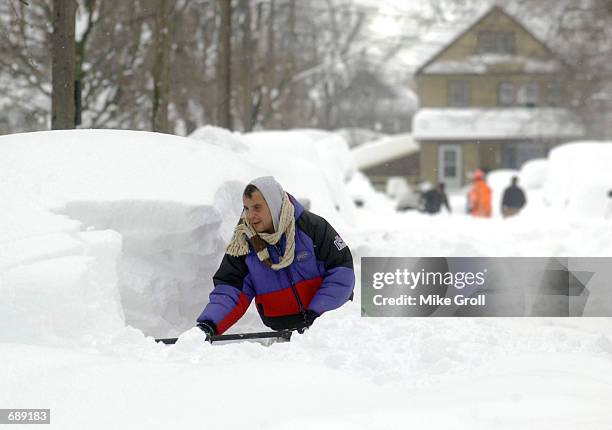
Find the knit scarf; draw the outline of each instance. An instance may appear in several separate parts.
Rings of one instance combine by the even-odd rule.
[[[232,238],[226,248],[226,253],[232,256],[236,257],[248,254],[249,250],[248,239],[251,242],[255,250],[260,261],[273,270],[277,271],[292,264],[294,258],[295,246],[295,228],[294,207],[285,192],[282,202],[278,230],[271,234],[267,233],[257,233],[244,216],[241,217],[239,223],[235,228]],[[277,264],[272,262],[267,248],[267,244],[273,245],[279,242],[283,233],[285,233],[286,239],[285,251]]]

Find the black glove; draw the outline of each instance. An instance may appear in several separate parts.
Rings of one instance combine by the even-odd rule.
[[[306,324],[306,327],[310,327],[313,323],[315,319],[319,317],[319,314],[312,310],[309,309],[305,311],[304,316],[304,320]]]
[[[207,321],[202,321],[204,322],[199,322],[197,323],[197,327],[201,329],[205,334],[206,336],[206,340],[210,342],[212,341],[212,336],[216,335],[216,330],[213,322]]]

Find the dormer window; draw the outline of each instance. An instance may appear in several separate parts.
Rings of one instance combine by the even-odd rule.
[[[521,86],[517,94],[517,101],[519,105],[527,107],[536,107],[539,103],[539,85],[536,83],[530,83]]]
[[[505,54],[514,54],[514,32],[479,31],[478,36],[479,52],[482,54],[486,53]]]

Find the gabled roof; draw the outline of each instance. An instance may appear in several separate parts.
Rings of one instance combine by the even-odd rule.
[[[452,37],[450,41],[446,43],[439,49],[420,66],[416,69],[415,76],[423,73],[424,69],[426,68],[434,62],[441,56],[453,45],[466,34],[472,30],[480,23],[492,14],[496,12],[500,12],[507,17],[527,33],[552,55],[556,58],[560,57],[550,49],[548,45],[535,35],[529,29],[513,16],[508,13],[498,5],[494,5],[487,9],[482,13],[475,16],[471,23],[468,23],[459,33]]]

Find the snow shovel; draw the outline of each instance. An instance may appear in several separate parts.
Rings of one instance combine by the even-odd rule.
[[[276,339],[280,342],[289,342],[294,329],[289,329],[280,331],[260,332],[244,333],[220,335],[213,335],[208,341],[212,343],[222,341],[244,340],[253,339],[264,339],[269,338]],[[179,338],[162,338],[160,339],[155,339],[155,342],[167,344],[175,344]],[[297,332],[301,333],[305,330],[301,329]]]

